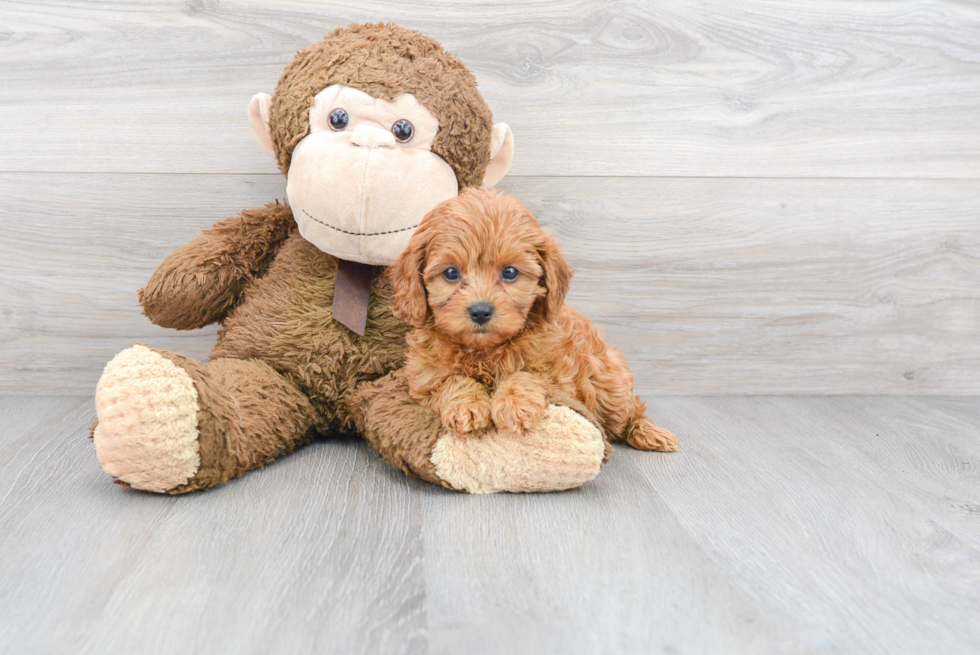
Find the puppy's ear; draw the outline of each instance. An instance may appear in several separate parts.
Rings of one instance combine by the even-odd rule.
[[[570,286],[573,270],[559,250],[553,238],[545,232],[544,239],[538,250],[544,272],[543,280],[547,291],[543,307],[543,316],[545,320],[550,320],[557,316],[563,305]]]
[[[429,313],[423,275],[427,254],[428,239],[426,225],[421,225],[413,235],[406,249],[389,269],[388,274],[394,289],[392,308],[395,315],[417,328],[425,323]]]

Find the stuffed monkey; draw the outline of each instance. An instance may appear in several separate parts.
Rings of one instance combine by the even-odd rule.
[[[431,38],[391,24],[368,24],[343,27],[298,53],[282,74],[273,96],[257,94],[247,112],[260,146],[276,160],[287,181],[288,204],[276,202],[222,221],[165,259],[138,296],[145,315],[158,325],[187,331],[220,322],[218,341],[206,364],[140,344],[120,352],[105,368],[96,393],[97,421],[91,432],[101,467],[121,484],[148,491],[176,494],[209,488],[270,462],[319,435],[360,433],[387,462],[425,480],[466,492],[558,490],[578,486],[595,476],[609,448],[592,415],[572,399],[554,398],[539,426],[523,434],[492,432],[476,438],[449,434],[435,413],[412,402],[401,370],[408,326],[391,314],[392,290],[380,270],[395,260],[425,213],[463,188],[495,185],[508,170],[515,145],[506,124],[495,124],[469,70]]]

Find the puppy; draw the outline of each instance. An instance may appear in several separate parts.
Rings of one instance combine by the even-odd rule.
[[[435,208],[423,219],[403,254],[388,271],[394,287],[393,312],[415,327],[408,337],[406,371],[413,399],[438,411],[445,426],[458,434],[474,433],[494,425],[504,431],[522,431],[537,425],[551,396],[561,393],[578,399],[598,418],[609,440],[644,450],[676,451],[676,436],[645,418],[645,405],[633,392],[633,377],[621,351],[602,342],[597,329],[564,302],[573,271],[548,235],[525,206],[515,199],[492,192],[469,190]]]

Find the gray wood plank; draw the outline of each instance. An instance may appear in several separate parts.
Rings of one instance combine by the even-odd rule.
[[[609,178],[510,178],[503,187],[526,202],[558,239],[577,271],[569,301],[603,327],[607,340],[625,350],[641,390],[650,394],[771,393],[980,394],[980,181]],[[140,313],[135,294],[165,255],[220,218],[283,195],[284,179],[268,176],[5,174],[0,176],[2,198],[0,300],[5,309],[0,320],[0,390],[18,393],[91,392],[106,360],[136,340],[203,358],[214,341],[214,329],[185,334],[153,327]]]
[[[895,653],[980,652],[980,567],[980,531],[976,526],[977,489],[975,472],[980,464],[980,403],[976,398],[950,402],[888,398],[659,398],[651,410],[682,437],[684,456],[671,459],[649,458],[640,453],[621,450],[614,456],[625,456],[653,484],[678,521],[712,557],[718,568],[730,571],[774,619],[796,625],[806,641],[830,652]]]
[[[293,53],[335,27],[353,21],[392,20],[435,36],[473,68],[497,118],[513,125],[517,139],[516,175],[831,176],[977,177],[980,163],[980,6],[966,2],[892,3],[863,0],[827,3],[758,0],[704,4],[692,1],[607,3],[600,0],[521,2],[364,2],[271,0],[262,3],[170,0],[103,1],[5,0],[0,4],[0,122],[5,126],[0,171],[274,173],[274,165],[254,144],[245,119],[245,106],[253,93],[270,90]]]
[[[28,479],[62,454],[52,444],[52,439],[63,438],[62,431],[75,430],[87,420],[91,423],[94,413],[90,398],[20,396],[0,398],[0,518],[13,507],[13,503],[8,501],[20,492],[20,487],[23,481],[18,477],[26,472]]]
[[[577,491],[548,495],[469,497],[428,494],[422,508],[430,650],[437,653],[556,653],[763,653],[800,652],[791,626],[776,621],[687,533],[658,495],[659,482],[644,480],[617,452],[596,481]],[[672,456],[655,454],[653,460]]]
[[[0,442],[4,492],[0,513],[0,653],[157,653],[224,652],[303,653],[417,653],[426,651],[419,512],[412,488],[420,485],[383,466],[360,442],[317,443],[266,469],[207,493],[175,498],[117,488],[100,470],[85,432],[94,415],[91,398],[42,400],[2,399],[0,417],[16,416]]]
[[[0,397],[0,634],[0,653],[356,652],[663,653],[980,653],[980,567],[976,474],[980,467],[980,398],[655,398],[650,413],[681,435],[682,451],[668,455],[618,448],[598,478],[579,490],[562,494],[473,497],[408,480],[381,462],[361,442],[323,441],[216,490],[174,499],[114,487],[99,469],[84,432],[92,416],[91,398]]]

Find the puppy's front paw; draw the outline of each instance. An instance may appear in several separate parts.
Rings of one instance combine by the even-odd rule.
[[[509,392],[496,394],[491,401],[491,414],[494,425],[501,430],[509,432],[521,432],[531,429],[539,423],[546,407],[545,394],[536,389],[514,389]]]
[[[479,399],[449,403],[441,413],[441,418],[444,425],[450,430],[458,434],[468,434],[491,427],[491,411],[489,400]]]

